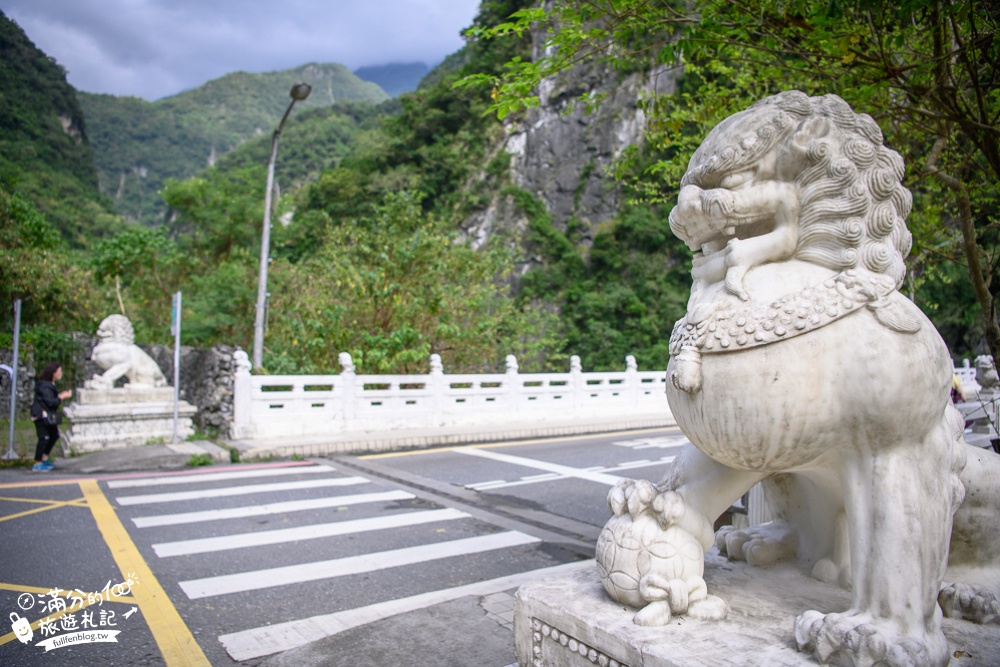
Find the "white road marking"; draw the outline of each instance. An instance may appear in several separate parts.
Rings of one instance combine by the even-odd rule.
[[[461,448],[452,451],[462,454],[490,459],[559,474],[568,477],[583,479],[612,486],[619,481],[619,477],[558,464],[522,457],[514,456],[477,448]]]
[[[378,603],[369,606],[259,627],[219,636],[219,641],[235,661],[244,661],[289,650],[365,625],[401,614],[425,608],[467,596],[482,596],[517,588],[522,585],[572,571],[595,568],[594,561],[588,560],[525,572],[509,576]]]
[[[656,461],[650,461],[648,460],[624,462],[614,467],[605,469],[605,472],[625,471],[626,470],[663,465],[672,461],[675,457],[665,457],[664,459]]]
[[[139,517],[131,519],[137,528],[142,528],[241,518],[309,510],[333,508],[373,502],[383,502],[414,499],[414,495],[401,491],[382,492],[329,497],[231,508]]]
[[[107,486],[111,489],[183,484],[263,477],[295,475],[301,474],[330,473],[335,471],[333,467],[322,465],[288,467],[226,472],[210,473],[130,479],[108,481]]]
[[[628,447],[635,449],[660,448],[669,448],[680,447],[689,444],[689,440],[683,436],[661,436],[659,437],[654,437],[634,439],[613,442],[612,445]]]
[[[519,480],[511,481],[499,480],[463,485],[469,489],[479,491],[485,491],[566,479],[571,476],[550,473],[542,475],[524,476]],[[668,456],[656,461],[645,460],[626,462],[613,467],[603,468],[587,468],[586,472],[597,472],[608,473],[648,467],[664,465],[674,460],[675,456]]]
[[[403,566],[446,558],[541,542],[537,538],[515,531],[499,533],[433,544],[427,544],[411,547],[328,560],[179,582],[181,588],[190,599],[195,599],[321,580]]]
[[[339,478],[263,484],[207,489],[193,491],[125,496],[117,496],[116,500],[120,506],[173,502],[235,496],[262,493],[320,488],[366,483],[370,480],[360,477]]]
[[[156,544],[151,545],[153,549],[160,558],[222,551],[234,549],[277,544],[372,531],[466,518],[469,514],[453,509],[440,509],[391,515],[362,519],[303,526],[294,528],[237,534]]]

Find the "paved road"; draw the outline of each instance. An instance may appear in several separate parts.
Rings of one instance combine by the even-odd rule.
[[[605,503],[608,488],[622,475],[657,479],[684,440],[678,430],[657,430],[356,457],[218,467],[185,472],[70,479],[27,477],[16,486],[0,484],[0,629],[0,664],[53,665],[209,664],[214,665],[447,665],[503,667],[514,662],[511,629],[512,593],[520,584],[592,558],[594,540],[608,515]],[[34,623],[32,644],[80,633],[117,632],[116,643],[81,643],[48,651],[16,641],[8,617],[11,611]]]

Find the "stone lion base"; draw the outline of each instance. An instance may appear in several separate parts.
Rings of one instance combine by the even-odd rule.
[[[761,570],[727,560],[714,550],[707,555],[705,577],[710,592],[725,599],[731,605],[728,619],[717,623],[676,617],[666,627],[644,628],[631,622],[635,611],[614,602],[604,593],[593,562],[582,563],[578,571],[521,587],[516,594],[515,639],[519,667],[717,667],[721,665],[738,665],[742,667],[800,667],[817,665],[813,658],[796,650],[793,632],[794,617],[806,610],[843,611],[850,605],[850,593],[810,578],[789,564]],[[1000,628],[944,619],[944,629],[954,656],[950,664],[956,667],[994,667],[1000,659]]]
[[[78,390],[75,402],[63,410],[69,424],[63,426],[64,450],[74,454],[148,444],[168,443],[173,440],[174,426],[173,388],[130,389],[126,387],[107,390],[89,389]],[[178,412],[178,434],[181,440],[195,433],[192,419],[197,408],[181,400]]]

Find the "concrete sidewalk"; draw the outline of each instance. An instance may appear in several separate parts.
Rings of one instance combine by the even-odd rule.
[[[184,469],[194,457],[209,457],[215,464],[290,458],[294,456],[309,457],[394,451],[456,445],[524,440],[676,426],[668,411],[664,414],[635,415],[620,418],[562,421],[530,422],[414,430],[391,430],[336,434],[325,437],[221,441],[217,444],[209,441],[194,441],[165,445],[147,445],[105,450],[72,457],[61,457],[57,446],[54,459],[60,471],[75,474],[91,474]]]

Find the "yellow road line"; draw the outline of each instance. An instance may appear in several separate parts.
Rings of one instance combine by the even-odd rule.
[[[56,501],[43,507],[39,507],[10,515],[0,517],[0,522],[2,522],[59,508],[71,506],[76,507],[86,507],[84,497],[69,501]]]
[[[0,497],[0,501],[32,503],[41,504],[57,504],[65,501],[58,500],[17,497]]]
[[[676,426],[665,426],[608,433],[585,434],[552,438],[540,438],[527,440],[507,441],[435,448],[400,452],[393,452],[361,456],[357,458],[364,460],[419,455],[445,452],[466,449],[474,449],[490,447],[497,447],[518,446],[545,443],[551,443],[578,440],[605,438],[611,436],[621,436],[676,429]]]
[[[132,593],[148,625],[168,667],[179,666],[211,666],[198,644],[129,536],[110,503],[102,492],[96,479],[79,480],[79,485],[90,507],[96,522],[124,579],[134,572],[136,584],[132,588]]]
[[[8,489],[34,487],[53,486],[71,484],[77,484],[81,481],[81,478],[70,478],[72,479],[60,480],[52,480],[19,482],[0,484],[0,489]]]
[[[48,595],[53,588],[45,588],[41,587],[6,583],[0,582],[0,590],[4,590],[23,593],[24,592],[42,595]],[[54,589],[60,591],[59,595],[66,598],[77,597],[80,595],[103,595],[103,592],[86,592],[75,590]],[[104,600],[106,602],[111,602],[134,603],[135,601],[131,595],[125,595],[121,596],[113,596]],[[73,595],[74,591],[77,595]]]

